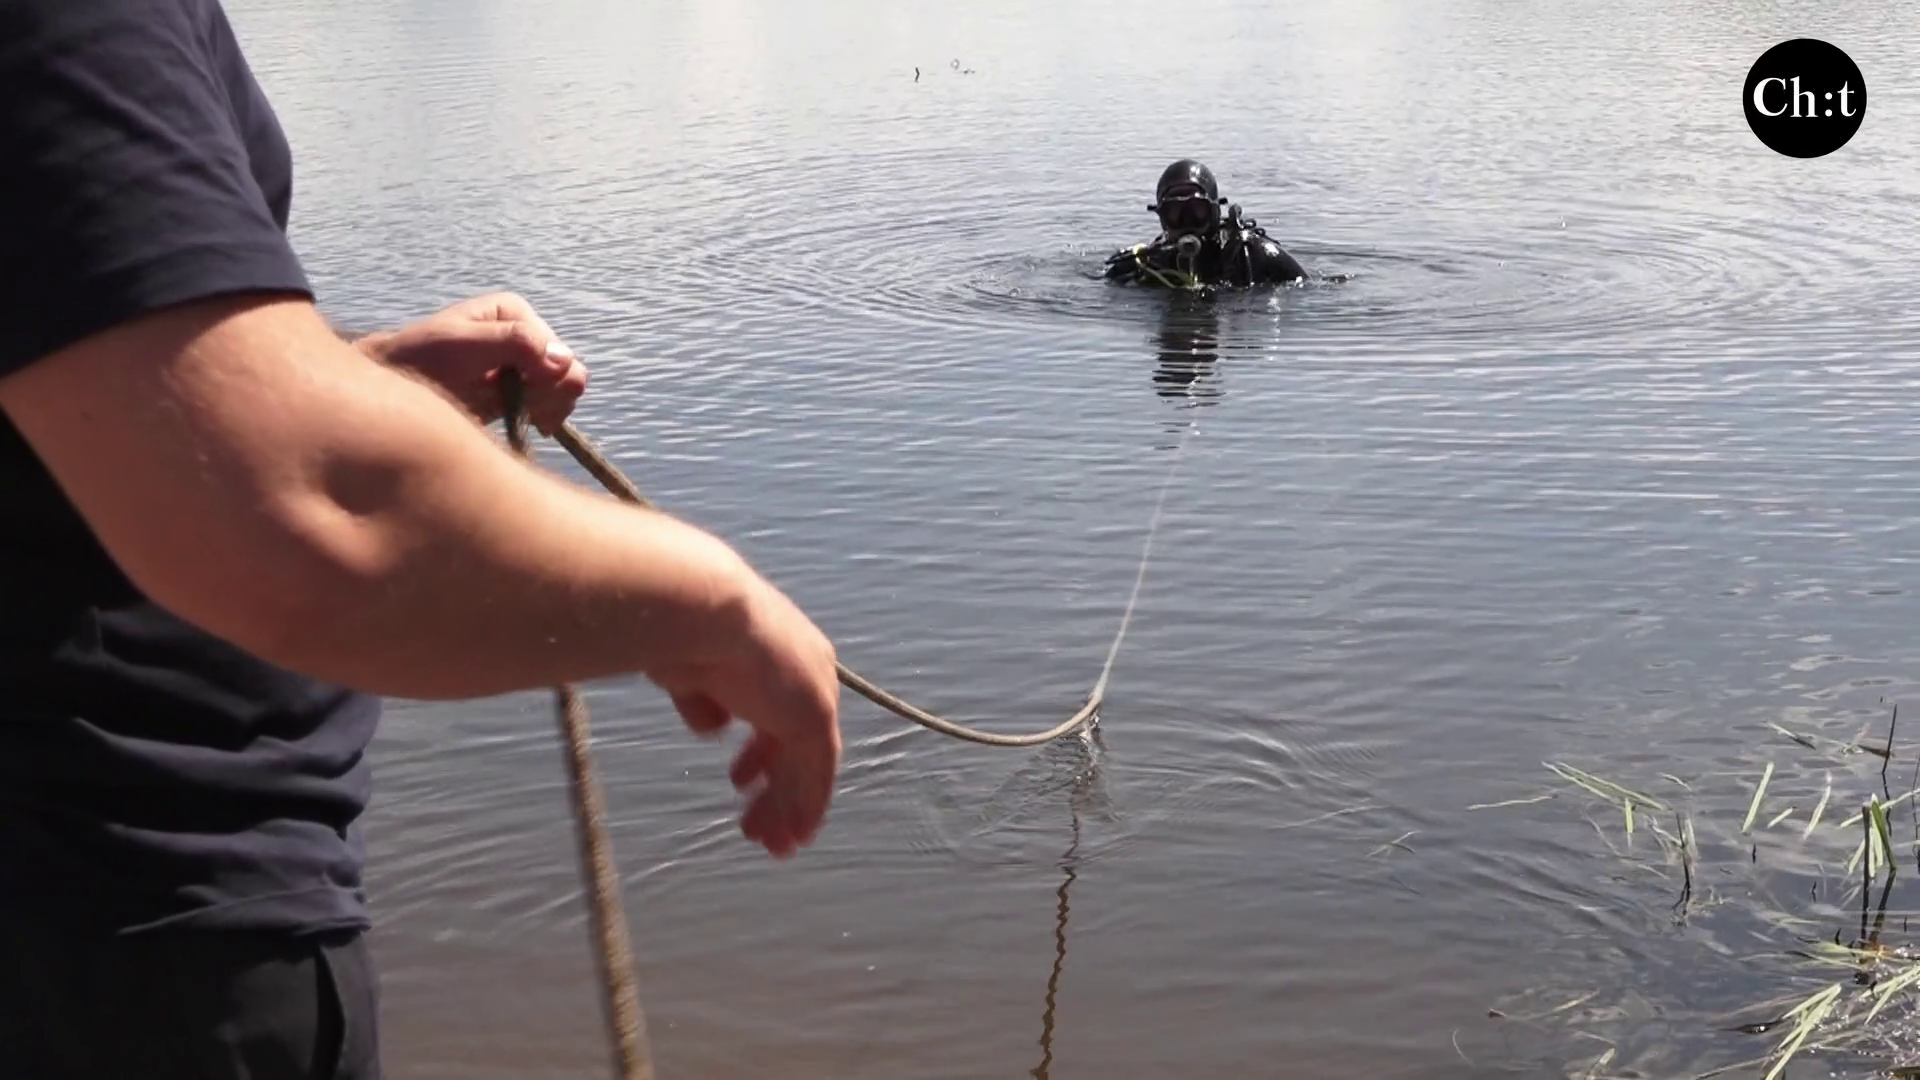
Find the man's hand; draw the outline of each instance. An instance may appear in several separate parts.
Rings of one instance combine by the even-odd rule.
[[[746,593],[741,630],[695,663],[669,664],[646,674],[667,693],[689,727],[699,735],[716,736],[737,717],[753,730],[729,771],[733,785],[750,796],[741,820],[742,833],[777,857],[785,857],[811,842],[825,818],[841,754],[837,717],[838,688],[832,646],[817,627],[780,592],[743,566]],[[527,302],[513,294],[492,294],[457,304],[395,332],[371,335],[353,343],[357,350],[384,363],[416,372],[444,388],[483,424],[500,416],[498,372],[511,367],[523,375],[529,419],[549,436],[563,424],[586,385],[586,371]]]
[[[503,369],[516,369],[523,379],[529,420],[546,435],[553,435],[568,418],[587,384],[587,370],[524,299],[510,293],[495,293],[461,302],[398,330],[373,334],[353,342],[355,348],[378,361],[416,372],[446,390],[483,424],[501,417],[498,375]]]
[[[820,630],[782,593],[756,576],[749,589],[743,628],[720,654],[698,663],[651,670],[646,674],[666,691],[685,722],[696,733],[716,737],[736,716],[754,729],[729,771],[733,784],[743,791],[758,785],[741,820],[742,833],[777,857],[785,857],[812,841],[825,816],[842,750],[837,721],[838,689],[834,648]]]

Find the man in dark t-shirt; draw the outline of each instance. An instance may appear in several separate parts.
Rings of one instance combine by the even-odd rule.
[[[731,771],[737,786],[758,788],[741,829],[778,856],[810,841],[824,814],[839,754],[832,647],[799,611],[718,540],[667,517],[610,503],[522,465],[486,436],[500,370],[520,372],[535,424],[553,431],[585,388],[585,369],[517,296],[489,295],[350,344],[328,330],[285,234],[293,188],[291,150],[216,0],[0,0],[0,762],[0,1074],[46,1080],[101,1077],[366,1080],[379,1074],[374,977],[361,934],[370,926],[359,819],[371,793],[366,750],[385,694],[453,699],[637,671],[658,684],[697,733],[741,719],[755,730]]]

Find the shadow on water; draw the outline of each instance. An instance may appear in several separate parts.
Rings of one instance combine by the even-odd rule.
[[[1054,961],[1046,986],[1040,1039],[1041,1060],[1030,1073],[1034,1080],[1048,1080],[1052,1060],[1058,989],[1066,958],[1067,944],[1066,934],[1070,910],[1070,889],[1077,876],[1075,862],[1080,836],[1080,823],[1076,813],[1073,822],[1073,839],[1062,861],[1063,878],[1057,893],[1057,913],[1054,933],[1055,945]]]
[[[1019,767],[1001,781],[973,815],[973,838],[1005,837],[1025,822],[1025,832],[1052,834],[1058,827],[1057,810],[1066,810],[1068,840],[1063,852],[1051,863],[1061,875],[1054,893],[1053,954],[1042,995],[1038,1041],[1040,1059],[1027,1074],[1037,1080],[1048,1080],[1053,1065],[1060,991],[1066,966],[1072,889],[1089,858],[1083,848],[1089,823],[1111,826],[1122,821],[1109,788],[1105,766],[1107,750],[1098,720],[1090,727],[1037,748]],[[1023,854],[1014,857],[1023,866],[1031,865]]]
[[[1041,1059],[1029,1074],[1035,1080],[1049,1080],[1057,1015],[1058,993],[1067,955],[1067,931],[1070,915],[1070,892],[1078,873],[1078,859],[1082,833],[1082,809],[1090,805],[1104,806],[1106,801],[1094,752],[1101,746],[1097,724],[1081,737],[1065,740],[1075,753],[1085,755],[1085,765],[1074,772],[1067,798],[1071,819],[1071,840],[1060,861],[1062,880],[1056,892],[1056,915],[1054,929],[1054,957],[1046,984],[1039,1040]]]

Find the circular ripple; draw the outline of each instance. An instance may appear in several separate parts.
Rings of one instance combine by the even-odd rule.
[[[1912,228],[1898,198],[1865,199],[1840,214],[1794,195],[1737,190],[1690,208],[1636,194],[1599,193],[1569,200],[1540,195],[1498,206],[1423,207],[1415,193],[1382,193],[1371,220],[1331,221],[1342,240],[1319,239],[1308,226],[1271,229],[1322,280],[1321,287],[1272,290],[1226,298],[1227,309],[1282,317],[1289,340],[1329,348],[1408,350],[1408,345],[1503,342],[1534,350],[1619,340],[1679,349],[1716,343],[1763,350],[1817,325],[1840,347],[1920,327],[1920,316],[1866,286],[1880,238]],[[926,149],[741,157],[720,178],[657,204],[669,178],[630,177],[596,195],[602,216],[580,227],[578,250],[640,249],[647,262],[663,266],[648,291],[654,311],[727,309],[737,324],[774,323],[799,317],[860,318],[951,328],[1086,320],[1133,324],[1162,297],[1101,281],[1100,266],[1110,251],[1151,234],[1151,217],[1017,176],[1002,185],[952,179],[994,175],[993,164]]]

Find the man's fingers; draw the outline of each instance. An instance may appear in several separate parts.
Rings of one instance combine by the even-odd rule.
[[[755,793],[741,820],[742,833],[777,857],[784,857],[812,842],[823,822],[832,784],[831,774],[822,775],[819,769],[795,761],[788,749],[761,735],[754,736],[736,759],[729,775],[737,788],[745,788],[756,778],[765,777],[765,783]]]
[[[777,750],[765,735],[755,734],[736,757],[728,773],[736,789],[745,789],[764,775],[768,782],[754,791],[740,820],[741,831],[748,840],[759,844],[778,857],[787,846],[782,808],[783,792],[777,776],[771,771]]]
[[[444,350],[449,347],[474,352],[479,363],[469,365],[491,372],[504,367],[514,367],[531,385],[554,382],[578,362],[577,357],[543,320],[529,312],[519,318],[494,318],[489,310],[481,313],[464,312],[454,316],[441,315],[421,326],[429,332],[428,347]]]
[[[538,314],[532,304],[518,294],[508,291],[502,291],[479,296],[452,306],[448,311],[476,322],[517,323],[531,323],[544,340],[558,337]]]
[[[697,734],[704,736],[715,736],[732,720],[726,709],[711,697],[704,694],[687,694],[683,695],[670,695],[671,701],[687,726]]]
[[[778,785],[760,791],[740,820],[742,832],[749,840],[760,844],[775,858],[784,858],[792,854],[798,846],[791,823],[791,816],[781,799]]]
[[[530,417],[543,433],[551,436],[565,423],[587,387],[588,375],[587,368],[556,342],[557,349],[550,347],[547,356],[549,363],[558,367],[558,373],[544,389],[532,394],[529,406]]]
[[[745,789],[764,777],[765,783],[755,791],[740,821],[743,835],[778,858],[785,858],[813,840],[824,817],[825,800],[831,789],[831,776],[819,777],[816,769],[797,768],[788,751],[769,736],[756,733],[737,755],[728,773],[736,789]]]
[[[729,778],[736,789],[746,787],[767,770],[770,748],[764,736],[756,735],[750,739],[736,756],[729,770]]]
[[[586,388],[588,377],[587,369],[564,343],[550,334],[538,320],[503,323],[475,323],[476,331],[501,350],[493,370],[510,367],[520,373],[526,392],[526,403],[529,419],[545,434],[552,435],[567,420]]]
[[[477,335],[491,340],[504,348],[496,366],[513,366],[531,383],[544,383],[554,381],[578,361],[572,351],[539,320],[517,320],[509,322],[472,323]]]

